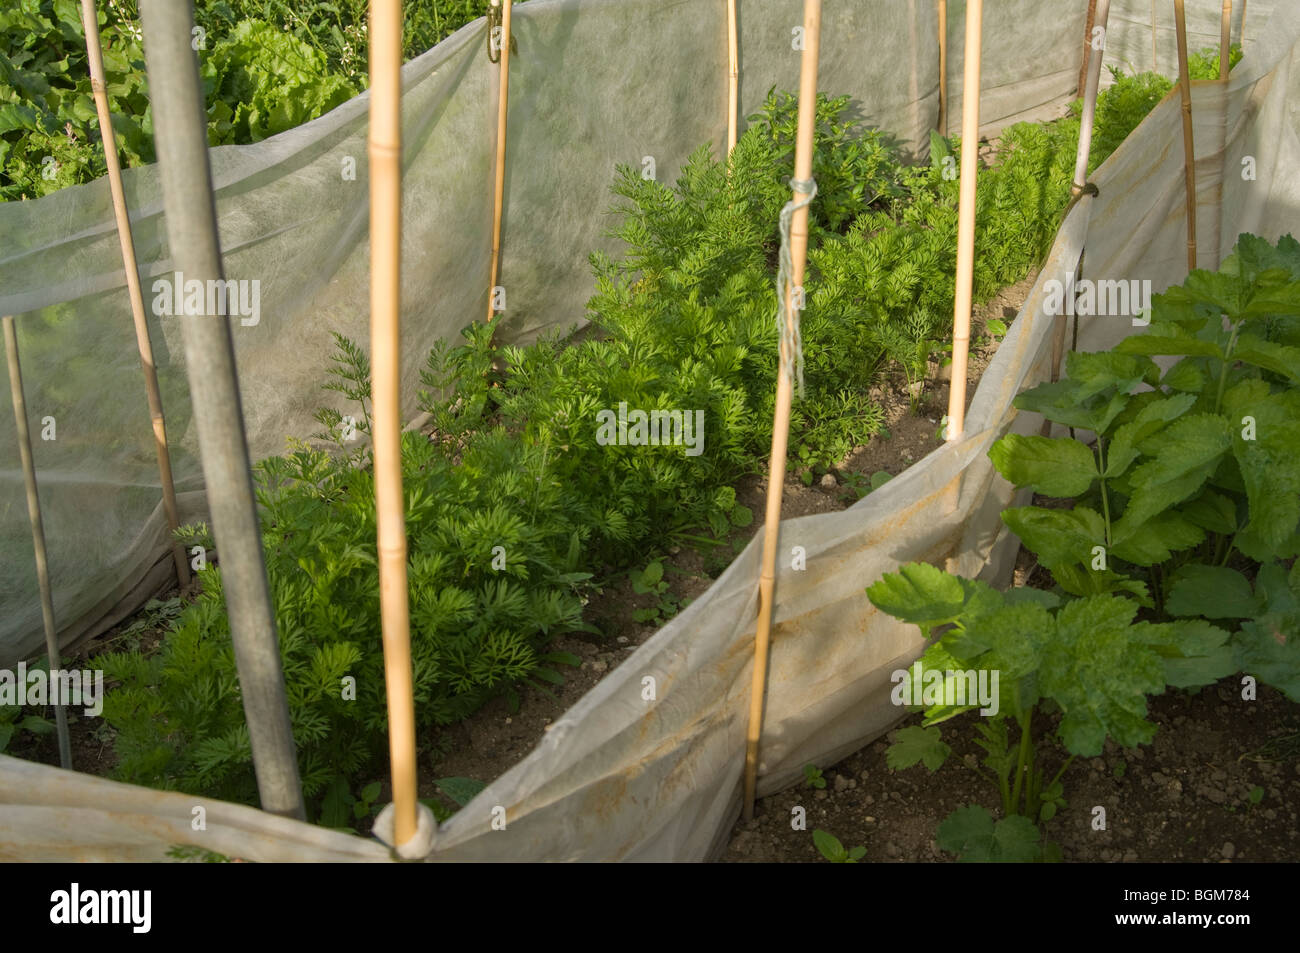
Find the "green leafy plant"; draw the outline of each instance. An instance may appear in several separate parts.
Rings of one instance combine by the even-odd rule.
[[[856,863],[866,854],[866,848],[862,845],[847,850],[839,839],[824,830],[816,829],[813,833],[814,844],[825,859],[834,863]]]
[[[824,789],[828,785],[821,770],[812,764],[804,765],[805,782],[808,787],[816,789]]]
[[[1244,234],[1218,272],[1193,271],[1182,285],[1154,297],[1149,332],[1128,337],[1111,352],[1069,354],[1066,379],[1037,386],[1016,398],[1016,406],[1067,426],[1099,435],[1091,445],[1071,437],[1006,436],[993,445],[989,456],[1005,478],[1046,496],[1073,500],[1070,509],[1029,506],[1006,509],[1003,519],[1067,593],[1082,596],[1113,592],[1127,595],[1162,619],[1197,618],[1227,622],[1235,631],[1232,645],[1218,649],[1217,667],[1232,662],[1300,702],[1300,647],[1286,635],[1300,630],[1300,572],[1282,565],[1300,553],[1300,468],[1293,451],[1300,442],[1300,244],[1287,235],[1276,246]],[[1177,361],[1164,372],[1151,358],[1172,355]]]
[[[886,757],[890,769],[901,770],[919,762],[936,771],[951,754],[938,725],[963,713],[980,708],[974,731],[985,754],[978,772],[998,790],[1004,820],[995,825],[983,807],[968,807],[949,818],[939,840],[965,860],[1030,859],[1029,829],[1052,818],[1064,803],[1062,777],[1075,756],[1097,757],[1108,737],[1124,748],[1150,742],[1156,729],[1145,717],[1148,696],[1162,693],[1168,685],[1207,684],[1226,674],[1221,652],[1229,633],[1198,619],[1161,623],[1135,621],[1137,603],[1111,594],[1095,594],[1063,603],[1053,594],[1025,588],[1003,593],[982,582],[951,576],[927,564],[913,563],[885,575],[866,591],[876,608],[919,627],[927,638],[938,635],[919,660],[921,678],[914,667],[905,673],[904,694],[925,711],[922,724],[896,731]],[[1043,712],[1060,712],[1056,736],[1068,754],[1051,775],[1044,765],[1049,747],[1036,722]],[[983,673],[985,697],[971,698],[976,681],[962,673]],[[1037,859],[1053,859],[1045,844],[1035,847]]]
[[[547,648],[559,633],[593,630],[581,617],[593,573],[628,572],[657,600],[645,620],[659,622],[679,608],[643,555],[682,540],[710,546],[754,519],[734,491],[739,476],[761,472],[770,447],[777,344],[775,278],[780,208],[789,200],[796,109],[793,97],[772,93],[725,163],[701,146],[672,185],[642,178],[639,169],[620,168],[614,190],[625,253],[592,255],[597,290],[588,306],[593,325],[580,342],[550,334],[525,347],[499,345],[496,322],[467,325],[459,341],[434,346],[422,375],[418,408],[429,415],[429,433],[405,433],[402,441],[416,710],[422,726],[450,724],[498,696],[515,705],[522,684],[542,689],[563,679],[553,666],[576,662]],[[336,335],[338,352],[325,384],[338,402],[316,416],[333,454],[297,442],[256,468],[265,550],[303,787],[315,813],[344,822],[360,778],[375,777],[386,728],[377,598],[373,476],[363,435],[369,427],[369,367],[363,348]],[[864,396],[877,370],[895,360],[917,379],[952,310],[950,272],[955,246],[957,188],[938,166],[907,168],[884,135],[846,122],[844,97],[819,101],[816,146],[819,195],[811,205],[810,295],[802,319],[808,391],[793,409],[791,451],[811,468],[830,469],[880,429],[883,413]],[[157,653],[119,652],[100,657],[114,687],[104,714],[116,733],[119,778],[252,802],[256,793],[218,566],[200,572],[203,593],[182,612]],[[1067,199],[1075,136],[1067,122],[1044,131],[1024,125],[1006,133],[997,166],[980,171],[979,295],[1023,275],[1052,238],[1053,220]],[[702,421],[696,454],[683,441],[643,446],[597,439],[597,417],[622,406]],[[249,134],[274,120],[248,115]]]
[[[680,607],[677,599],[670,591],[669,584],[663,577],[664,570],[662,562],[652,561],[642,570],[633,569],[630,575],[633,591],[639,595],[651,595],[656,597],[656,603],[648,608],[634,609],[632,615],[635,622],[642,623],[650,623],[659,624],[675,615]]]

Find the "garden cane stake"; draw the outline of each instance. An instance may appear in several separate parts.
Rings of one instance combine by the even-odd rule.
[[[100,37],[94,0],[80,0],[91,82],[105,154],[107,172],[140,358],[145,380],[148,405],[154,436],[164,507],[170,531],[174,534],[180,524],[168,450],[165,423],[158,381],[143,299],[131,227],[128,214],[106,92]],[[183,545],[172,536],[172,552],[180,586],[190,583],[190,572]]]
[[[1196,195],[1191,93],[1187,46],[1184,0],[1175,0],[1175,14],[1184,147],[1187,227],[1187,254],[1189,271],[1195,270],[1197,262],[1196,213]]]
[[[493,6],[502,5],[499,69],[499,90],[495,164],[493,232],[488,293],[487,321],[491,322],[495,313],[494,301],[496,284],[498,279],[504,194],[505,160],[507,129],[508,95],[512,0],[493,0]],[[489,33],[488,43],[490,47],[493,40]]]
[[[401,125],[402,6],[400,0],[375,0],[371,7],[370,51],[371,109],[368,150],[371,168],[371,334],[374,467],[377,515],[380,596],[394,812],[394,845],[400,847],[415,835],[417,828],[416,752],[412,662],[410,649],[406,535],[401,464],[400,361]]]
[[[789,235],[791,269],[788,285],[779,289],[784,298],[782,314],[787,332],[781,336],[780,358],[766,504],[765,529],[759,590],[760,596],[744,770],[744,816],[749,820],[753,812],[767,671],[781,505],[785,475],[794,370],[798,355],[792,352],[798,340],[793,291],[802,288],[808,240],[808,201],[810,197],[817,98],[817,78],[822,0],[804,0],[804,49],[802,55],[799,112],[792,205],[796,206],[792,216]]]
[[[24,477],[29,517],[33,538],[34,553],[50,675],[52,680],[60,661],[43,525],[22,381],[14,318],[10,316],[3,316],[2,323],[19,451]],[[61,768],[72,770],[72,765],[69,732],[65,705],[55,704],[55,713]]]
[[[962,438],[964,419],[970,327],[975,235],[975,211],[979,142],[982,0],[969,0],[966,13],[966,26],[960,171],[959,211],[952,363],[946,440],[954,443]]]

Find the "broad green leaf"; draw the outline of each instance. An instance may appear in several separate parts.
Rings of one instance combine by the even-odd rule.
[[[867,589],[868,598],[877,608],[905,622],[918,625],[927,632],[936,626],[952,622],[974,605],[991,605],[1001,602],[1000,594],[986,584],[949,575],[933,566],[923,563],[910,563],[900,567],[898,573],[887,573]]]
[[[1113,479],[1124,473],[1138,454],[1138,448],[1142,443],[1188,411],[1196,403],[1196,396],[1191,394],[1182,394],[1154,401],[1146,405],[1134,420],[1118,427],[1105,450],[1106,469],[1104,474],[1107,479]]]
[[[1113,529],[1117,539],[1129,536],[1154,516],[1194,495],[1219,465],[1220,458],[1232,447],[1232,436],[1228,422],[1223,417],[1207,414],[1183,416],[1160,432],[1144,441],[1140,447],[1143,454],[1151,458],[1134,469],[1130,477],[1133,491],[1123,516]]]
[[[1003,477],[1018,487],[1029,487],[1046,496],[1059,498],[1079,496],[1086,492],[1098,474],[1093,452],[1075,440],[1027,436],[1011,433],[1002,438],[991,447],[989,453],[990,458]]]
[[[1150,741],[1156,727],[1145,720],[1147,695],[1163,691],[1166,681],[1160,657],[1131,625],[1138,606],[1132,601],[1112,596],[1092,596],[1070,602],[1057,613],[1056,637],[1044,648],[1039,680],[1041,693],[1059,703],[1063,713],[1060,729],[1061,739],[1070,752],[1087,757],[1099,755],[1107,735],[1125,747]]]
[[[449,777],[440,779],[435,783],[443,793],[462,807],[469,803],[475,796],[487,786],[485,782],[463,777]]]
[[[846,862],[849,858],[849,853],[844,847],[841,841],[830,833],[820,829],[814,829],[813,834],[814,844],[825,859],[834,863]]]
[[[1016,605],[1028,602],[1038,604],[1049,610],[1058,608],[1062,602],[1061,597],[1052,592],[1026,586],[1017,586],[1007,591],[1005,595],[1007,605]]]
[[[1234,533],[1238,528],[1236,503],[1229,497],[1207,488],[1195,499],[1180,506],[1180,512],[1189,521],[1207,531],[1227,535]]]
[[[1071,510],[1059,510],[1029,506],[1006,509],[1002,514],[1003,521],[1038,558],[1043,565],[1051,569],[1061,565],[1090,562],[1094,546],[1105,544],[1105,526],[1103,517],[1093,510],[1078,506]]]
[[[1202,616],[1208,619],[1223,619],[1246,618],[1253,616],[1259,607],[1249,581],[1240,572],[1226,567],[1197,564],[1187,564],[1178,569],[1173,577],[1173,583],[1165,602],[1166,611],[1175,616]]]
[[[941,740],[941,729],[933,727],[910,726],[896,731],[891,735],[892,742],[886,751],[887,766],[892,770],[901,770],[922,762],[932,772],[937,771],[951,753],[951,748]]]
[[[1257,619],[1244,622],[1233,640],[1239,669],[1283,692],[1292,701],[1300,703],[1300,612],[1280,613],[1269,612],[1262,615]]]
[[[1063,425],[1102,433],[1108,429],[1112,421],[1124,410],[1130,399],[1126,392],[1104,393],[1085,398],[1082,394],[1084,387],[1076,381],[1068,380],[1043,383],[1015,397],[1014,406],[1018,409],[1042,414],[1047,419]]]
[[[1115,349],[1121,353],[1135,355],[1184,356],[1207,357],[1224,360],[1222,349],[1216,344],[1190,335],[1181,335],[1146,333],[1131,336],[1118,343]]]
[[[1023,863],[1037,861],[1041,855],[1040,834],[1035,824],[1027,818],[1015,814],[995,822],[986,809],[977,805],[967,805],[953,812],[939,826],[936,840],[941,849],[958,855],[958,862],[969,863],[1000,862]]]
[[[1253,335],[1241,334],[1231,356],[1236,360],[1262,368],[1289,379],[1294,382],[1300,382],[1300,348],[1291,347],[1269,341]]]
[[[1136,529],[1131,530],[1122,522],[1116,524],[1114,543],[1112,551],[1116,557],[1139,566],[1150,566],[1170,559],[1172,554],[1197,545],[1205,539],[1205,530],[1188,520],[1180,511],[1168,510],[1153,517]]]
[[[1206,383],[1206,375],[1199,362],[1185,359],[1177,362],[1167,371],[1162,379],[1162,385],[1177,391],[1198,394],[1204,390]]]

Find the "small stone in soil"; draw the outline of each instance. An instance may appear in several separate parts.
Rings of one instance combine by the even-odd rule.
[[[1232,842],[1225,842],[1221,850],[1221,856],[1225,859],[1231,860],[1235,855],[1236,851],[1235,846]]]
[[[820,484],[823,489],[833,489],[838,486],[838,482],[834,474],[827,472],[821,479]]]

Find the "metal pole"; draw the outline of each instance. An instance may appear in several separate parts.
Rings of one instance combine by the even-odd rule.
[[[222,558],[223,588],[262,808],[270,813],[305,818],[274,617],[262,550],[259,516],[253,490],[230,326],[226,315],[185,314],[181,319],[188,376],[215,539]],[[165,209],[168,244],[174,267],[186,280],[212,281],[224,279],[209,163],[204,99],[191,38],[194,23],[191,3],[174,0],[140,0],[147,71]]]
[[[34,553],[41,604],[45,638],[52,685],[60,661],[42,518],[23,388],[14,320],[12,316],[4,316],[2,321],[10,384],[21,463],[23,469],[30,523],[33,537]],[[72,770],[69,729],[64,705],[54,704],[61,767]]]
[[[170,530],[174,533],[180,525],[168,450],[162,403],[143,299],[136,257],[106,93],[100,36],[94,0],[82,0],[81,4],[91,82],[105,154],[107,172],[140,358],[145,381],[149,412],[151,418],[165,512]],[[180,586],[190,583],[190,572],[183,546],[172,536],[172,553]]]

